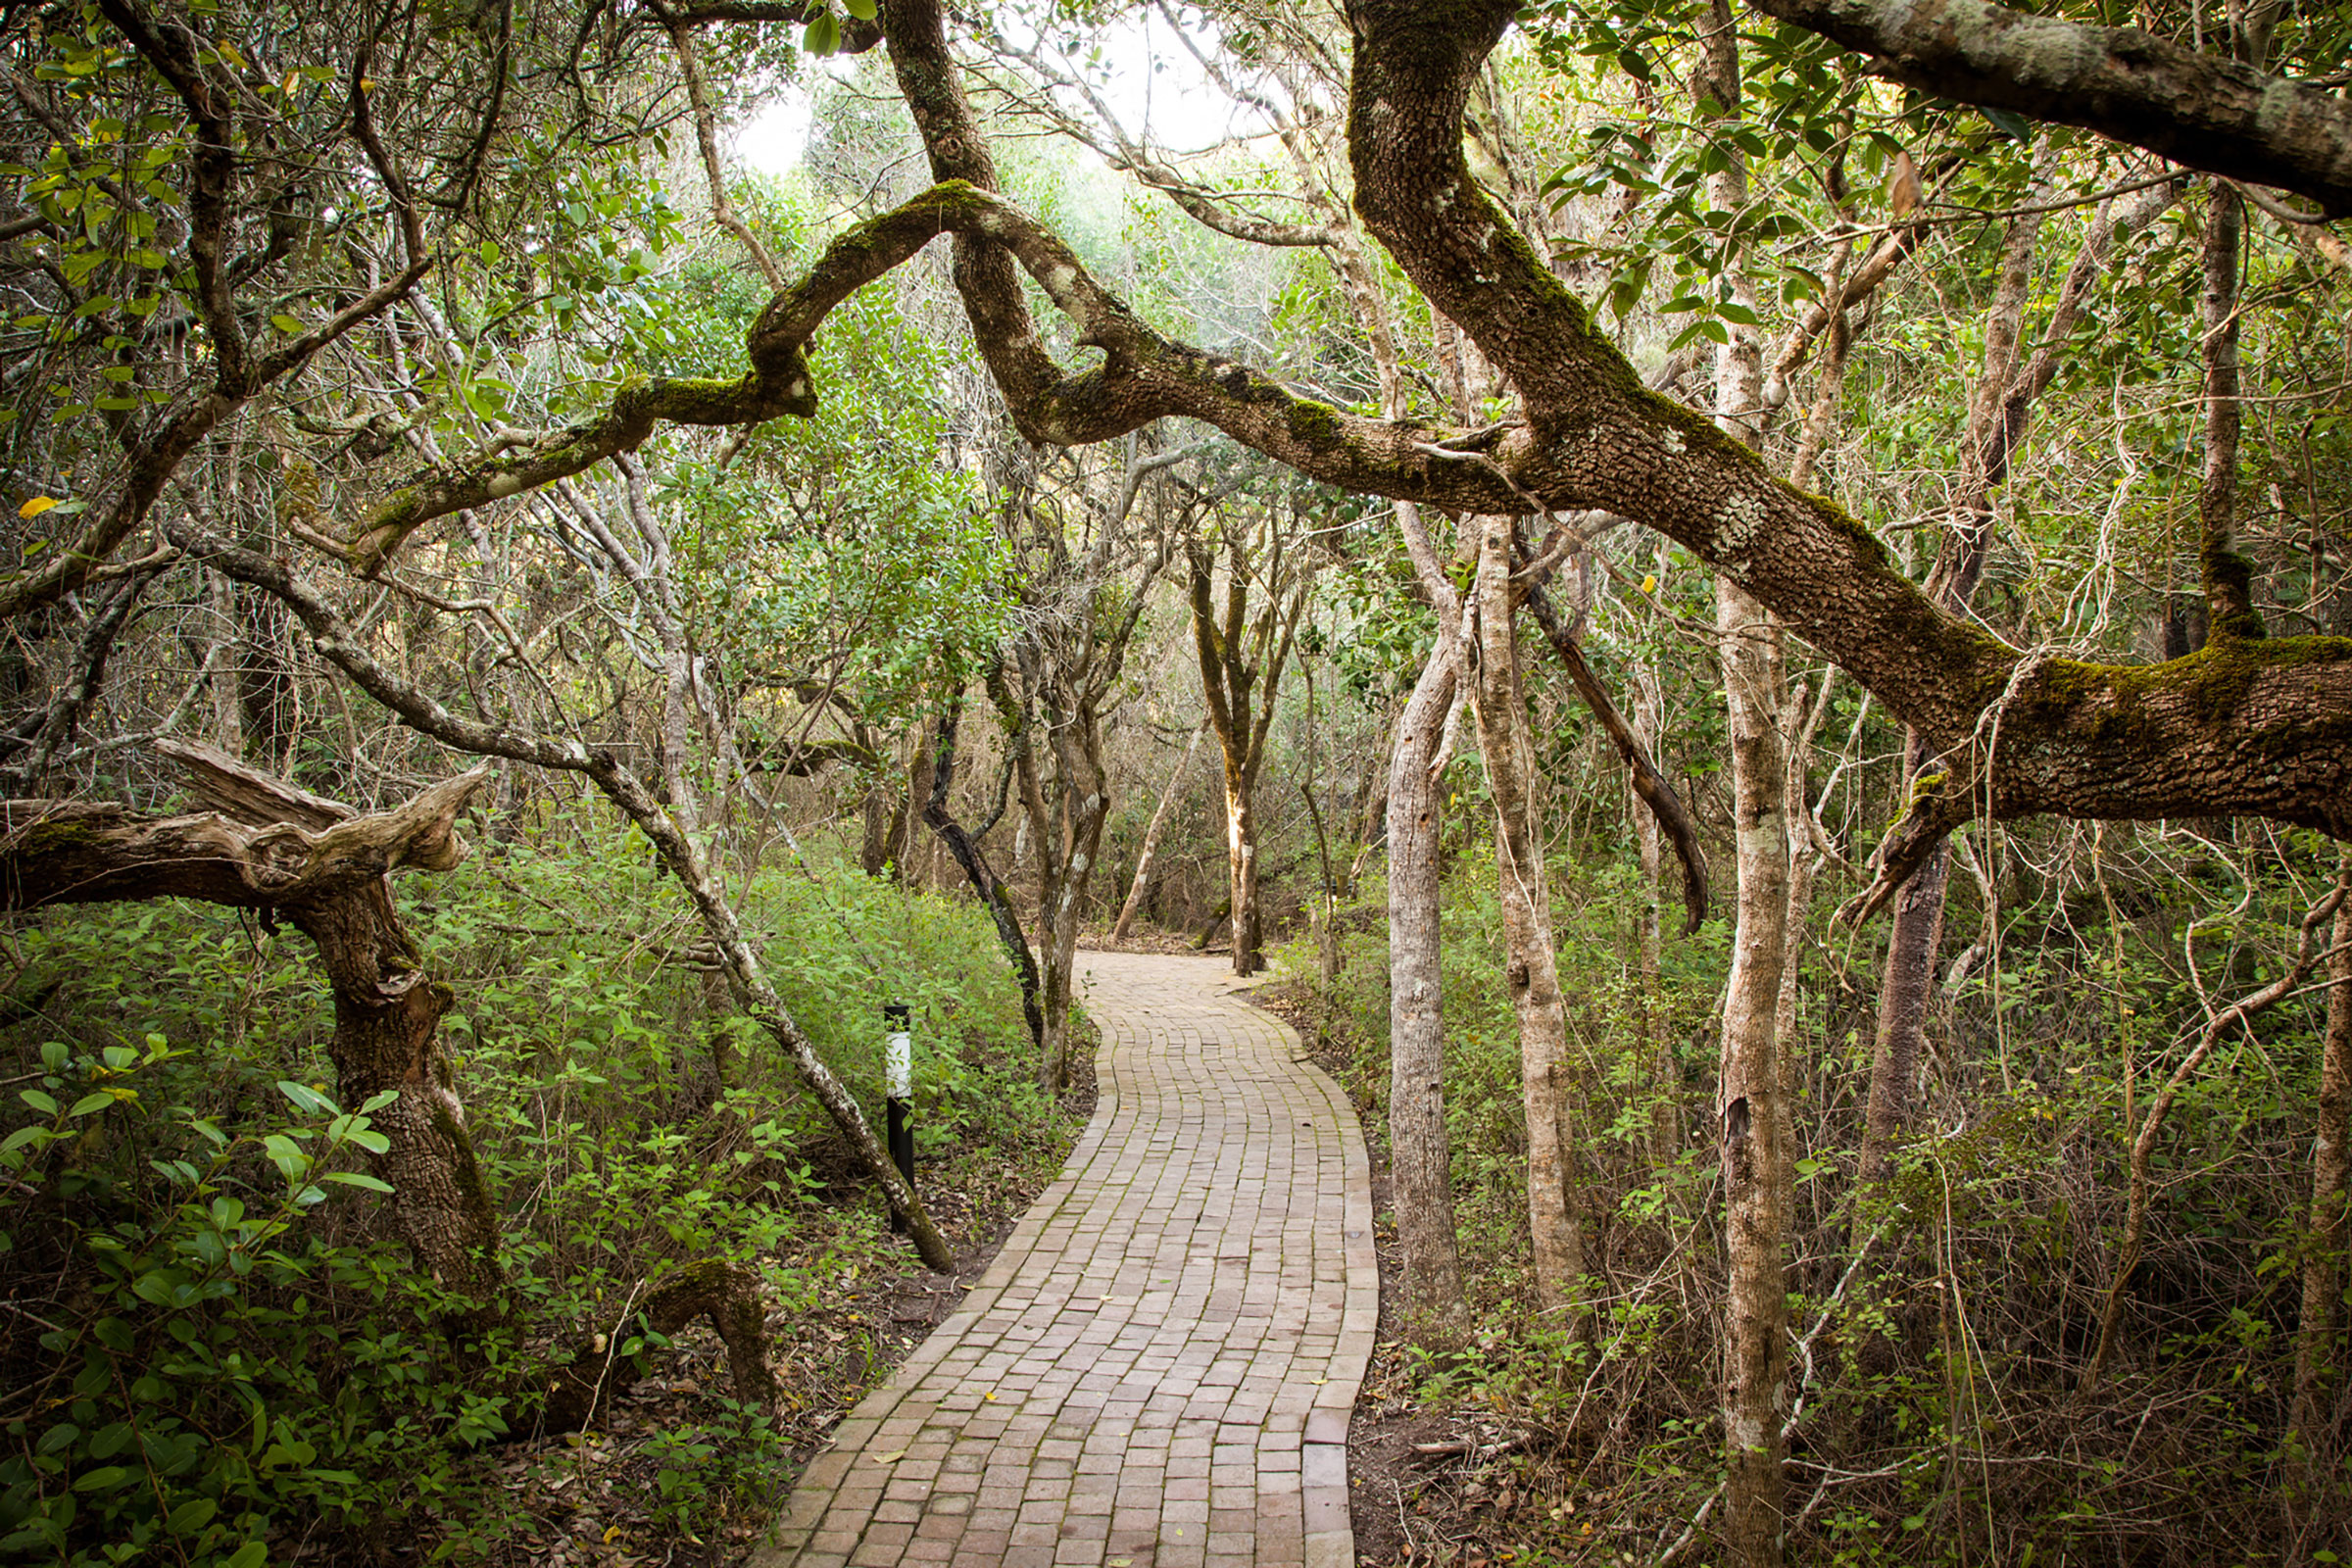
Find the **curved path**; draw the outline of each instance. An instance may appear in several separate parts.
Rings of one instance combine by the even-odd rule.
[[[1374,1338],[1377,1310],[1368,1165],[1358,1124],[1341,1090],[1303,1058],[1291,1029],[1230,995],[1236,980],[1218,959],[1085,953],[1078,956],[1089,1011],[1102,1028],[1097,1113],[1057,1180],[1018,1223],[986,1277],[882,1388],[859,1404],[803,1475],[760,1568],[877,1568],[914,1562],[994,1568],[1239,1568],[1251,1563],[1336,1568],[1352,1562],[1346,1467],[1347,1425]]]

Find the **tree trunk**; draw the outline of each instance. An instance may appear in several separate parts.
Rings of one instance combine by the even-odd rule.
[[[1205,718],[1195,730],[1177,766],[1172,772],[1153,812],[1143,840],[1130,889],[1110,936],[1113,945],[1123,942],[1147,893],[1154,860],[1175,801],[1202,737],[1207,732],[1208,722]]]
[[[1441,609],[1439,634],[1395,731],[1386,818],[1389,845],[1391,978],[1391,1089],[1389,1113],[1395,1208],[1404,1270],[1405,1314],[1414,1334],[1442,1338],[1461,1330],[1468,1318],[1460,1278],[1445,1105],[1445,1050],[1439,931],[1441,787],[1433,772],[1459,678],[1454,626]]]
[[[1776,1024],[1785,948],[1788,864],[1784,797],[1788,769],[1779,728],[1779,632],[1759,606],[1728,578],[1718,578],[1718,622],[1730,713],[1738,885],[1736,936],[1722,1026],[1721,1158],[1726,1197],[1730,1290],[1725,1399],[1728,1455],[1727,1525],[1729,1560],[1742,1568],[1775,1568],[1781,1562],[1787,1321],[1781,1166],[1786,1157]]]
[[[1939,843],[1896,895],[1883,975],[1864,1133],[1859,1159],[1859,1179],[1866,1187],[1881,1184],[1892,1173],[1892,1148],[1906,1117],[1917,1071],[1927,1006],[1934,983],[1949,869],[1948,846]]]
[[[1057,760],[1061,854],[1054,854],[1052,842],[1041,845],[1045,878],[1038,922],[1044,962],[1043,997],[1045,1034],[1040,1079],[1049,1093],[1059,1093],[1069,1083],[1069,1029],[1074,998],[1074,962],[1085,890],[1097,857],[1108,807],[1105,775],[1095,748],[1097,722],[1090,712],[1056,728],[1054,740]]]
[[[929,790],[921,808],[923,819],[948,849],[989,913],[1015,973],[1021,993],[1024,1018],[1034,1045],[1043,1053],[1047,1042],[1046,1014],[1037,963],[1022,930],[1007,888],[997,876],[977,843],[949,811],[949,797],[954,781],[962,697],[960,691],[948,701],[939,719]]]
[[[1727,1454],[1726,1547],[1733,1568],[1779,1568],[1784,1528],[1787,1382],[1786,1241],[1783,1211],[1786,1112],[1776,1032],[1788,915],[1787,750],[1779,725],[1786,694],[1780,625],[1737,581],[1717,577],[1717,626],[1727,701],[1737,859],[1737,919],[1721,1035],[1720,1157],[1725,1192],[1729,1306],[1724,1401]],[[1735,326],[1715,355],[1716,424],[1739,441],[1755,444],[1764,415],[1760,347],[1750,329]],[[1736,121],[1742,101],[1738,37],[1728,0],[1711,0],[1701,43],[1703,66],[1692,81],[1702,116]],[[1741,211],[1748,200],[1745,167],[1736,154],[1709,180],[1709,199],[1721,210]],[[1733,299],[1753,308],[1753,289],[1738,251],[1725,260]]]
[[[2337,909],[2330,936],[2329,990],[2317,1106],[2313,1161],[2313,1194],[2305,1251],[2302,1311],[2298,1334],[2290,1425],[2301,1467],[2298,1502],[2307,1505],[2311,1495],[2333,1472],[2323,1449],[2335,1424],[2327,1405],[2341,1393],[2340,1318],[2344,1259],[2352,1235],[2352,899]]]
[[[497,1212],[476,1159],[437,1023],[455,1001],[448,988],[430,979],[392,903],[388,882],[379,878],[338,896],[287,906],[282,912],[315,943],[333,991],[335,1028],[327,1050],[337,1071],[339,1102],[349,1110],[387,1091],[398,1097],[370,1113],[374,1129],[390,1141],[375,1162],[376,1174],[391,1186],[394,1221],[420,1268],[446,1289],[487,1310],[503,1311]]]
[[[1202,681],[1206,721],[1221,746],[1226,808],[1233,967],[1237,974],[1252,974],[1263,966],[1258,878],[1259,849],[1252,797],[1274,712],[1276,696],[1298,621],[1303,612],[1308,571],[1288,548],[1269,514],[1263,544],[1252,553],[1240,533],[1228,534],[1225,605],[1221,619],[1215,609],[1213,591],[1214,557],[1204,545],[1189,549],[1189,591],[1197,658]],[[1256,614],[1250,614],[1249,596],[1253,555],[1266,583]],[[1285,602],[1286,576],[1296,579]]]
[[[1546,1310],[1566,1311],[1580,1331],[1585,1322],[1575,1303],[1584,1264],[1568,1080],[1564,1003],[1557,973],[1541,831],[1531,784],[1535,765],[1526,718],[1511,603],[1514,518],[1485,515],[1470,524],[1478,529],[1477,609],[1479,632],[1477,713],[1482,751],[1496,813],[1496,871],[1505,944],[1506,983],[1518,1023],[1526,1127],[1528,1210],[1539,1298]]]
[[[284,913],[315,942],[330,983],[336,1022],[329,1046],[344,1108],[354,1110],[379,1093],[397,1097],[368,1112],[390,1146],[373,1159],[377,1175],[394,1189],[387,1207],[418,1267],[485,1313],[503,1310],[496,1212],[479,1173],[437,1026],[451,994],[427,975],[392,901],[387,873],[403,864],[450,870],[466,853],[453,825],[458,811],[490,775],[485,765],[434,786],[398,808],[366,815],[261,774],[213,748],[162,740],[155,749],[185,767],[200,813],[166,818],[136,817],[120,807],[35,801],[6,803],[11,830],[0,847],[0,879],[10,907],[177,897]]]
[[[1228,845],[1229,882],[1232,892],[1231,930],[1233,970],[1240,975],[1253,974],[1263,966],[1259,891],[1257,831],[1251,799],[1251,780],[1228,764],[1224,778]]]

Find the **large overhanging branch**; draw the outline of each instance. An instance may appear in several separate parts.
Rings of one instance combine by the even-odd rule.
[[[1527,401],[1528,425],[1504,432],[1482,460],[1550,507],[1614,511],[1672,536],[1774,610],[1800,635],[1861,680],[1942,754],[1984,754],[1981,784],[1954,792],[1975,810],[2128,818],[2244,811],[2352,836],[2352,639],[2307,638],[2238,644],[2154,666],[2107,666],[2030,657],[1939,611],[1899,571],[1874,535],[1835,507],[1773,478],[1757,456],[1689,412],[1650,393],[1472,177],[1459,149],[1469,84],[1515,11],[1503,0],[1433,8],[1397,0],[1360,0],[1349,13],[1356,36],[1349,140],[1360,213],[1417,286],[1510,376]]]
[[[1049,361],[1014,406],[1015,420],[1032,439],[1065,446],[1109,440],[1167,416],[1195,416],[1301,470],[1351,489],[1497,512],[1511,507],[1509,481],[1477,452],[1447,450],[1426,426],[1369,418],[1295,394],[1238,362],[1162,337],[1098,283],[1059,238],[1003,198],[953,178],[838,237],[803,278],[769,302],[747,337],[748,369],[733,380],[656,378],[624,388],[600,414],[557,432],[505,439],[463,461],[428,472],[390,496],[362,525],[348,547],[353,566],[371,573],[427,521],[554,482],[642,444],[662,424],[731,426],[815,413],[816,399],[807,354],[809,339],[831,311],[858,287],[883,276],[943,233],[984,238],[1017,260],[1054,303],[1079,326],[1079,342],[1108,354],[1102,368],[1066,376]]]
[[[2321,87],[2271,74],[2224,57],[2202,54],[2136,28],[2099,26],[2034,15],[1975,0],[1750,0],[1756,9],[1876,59],[1883,74],[1896,81],[1970,104],[2078,126],[2159,154],[2188,167],[2296,192],[2317,202],[2332,217],[2352,216],[2352,104]]]
[[[457,811],[489,776],[487,763],[434,785],[398,808],[365,815],[308,796],[319,810],[299,818],[292,810],[272,819],[233,790],[239,765],[201,747],[161,747],[195,772],[202,811],[163,817],[140,814],[120,804],[36,800],[0,802],[1,903],[11,908],[178,896],[246,908],[278,907],[329,899],[406,865],[443,871],[457,865],[466,851],[453,826]]]
[[[989,189],[996,177],[930,0],[892,0],[883,10],[895,65],[942,184],[838,238],[804,279],[772,300],[749,335],[750,369],[734,382],[657,380],[626,389],[601,416],[539,440],[488,451],[394,497],[352,543],[354,564],[369,569],[425,520],[561,477],[644,440],[658,422],[730,424],[814,409],[806,348],[831,308],[945,232],[957,236],[956,277],[982,351],[1025,436],[1060,446],[1102,442],[1170,415],[1196,417],[1310,477],[1344,489],[1473,513],[1598,509],[1634,518],[1671,537],[1742,585],[1945,753],[1966,753],[1998,702],[2002,739],[1972,801],[1995,813],[2135,817],[2244,812],[2352,834],[2352,640],[2278,639],[2158,666],[2102,666],[2034,660],[1936,609],[1860,522],[1774,477],[1756,455],[1690,411],[1651,393],[1469,173],[1460,151],[1468,83],[1515,11],[1503,0],[1432,8],[1393,0],[1358,4],[1349,135],[1360,212],[1420,289],[1512,377],[1527,402],[1528,422],[1458,434],[1357,415],[1297,395],[1247,366],[1160,335],[1101,285],[1057,237]],[[1068,374],[1047,353],[1028,315],[1014,269],[1027,273],[1103,362]],[[577,769],[582,759],[531,759]]]

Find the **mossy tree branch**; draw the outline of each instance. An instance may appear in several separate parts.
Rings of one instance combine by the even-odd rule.
[[[2337,94],[2219,56],[2202,54],[2136,28],[2100,26],[2034,15],[1975,0],[1752,0],[1755,9],[1874,58],[1885,76],[1934,94],[2079,127],[2160,154],[2187,167],[2296,192],[2318,202],[2331,217],[2352,214],[2352,108]]]

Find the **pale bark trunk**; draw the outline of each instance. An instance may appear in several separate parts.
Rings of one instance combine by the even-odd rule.
[[[1554,953],[1543,846],[1533,792],[1534,760],[1527,728],[1511,602],[1513,518],[1488,515],[1472,523],[1478,530],[1477,604],[1480,659],[1477,687],[1478,731],[1496,816],[1496,869],[1505,950],[1505,979],[1518,1024],[1526,1131],[1528,1210],[1539,1299],[1547,1310],[1574,1312],[1579,1280],[1584,1268],[1582,1221],[1576,1191],[1564,1007]]]
[[[1073,976],[1082,904],[1107,813],[1106,779],[1093,747],[1094,721],[1090,713],[1055,727],[1060,855],[1051,840],[1041,844],[1044,872],[1038,926],[1044,972],[1045,1034],[1040,1080],[1049,1093],[1059,1093],[1069,1082],[1069,1025],[1074,997]]]
[[[1454,626],[1441,610],[1439,635],[1396,728],[1386,813],[1390,872],[1391,1017],[1391,1089],[1389,1114],[1395,1209],[1404,1269],[1405,1314],[1413,1332],[1435,1338],[1457,1332],[1468,1319],[1459,1269],[1445,1105],[1445,1048],[1439,934],[1441,789],[1432,773],[1459,679]]]
[[[1228,765],[1225,776],[1229,877],[1232,901],[1231,920],[1232,965],[1236,974],[1254,974],[1262,965],[1262,934],[1259,906],[1258,844],[1250,778]]]
[[[2299,1326],[2290,1425],[2300,1456],[2302,1504],[2329,1472],[2323,1446],[2333,1425],[2327,1406],[2341,1391],[2340,1306],[2346,1247],[2352,1238],[2352,900],[2337,910],[2330,937],[2329,993],[2319,1087],[2313,1158],[2313,1193],[2305,1253],[2301,1322]]]
[[[1787,771],[1783,739],[1777,727],[1780,683],[1778,632],[1760,607],[1729,579],[1718,579],[1718,620],[1730,711],[1738,881],[1736,936],[1722,1027],[1721,1159],[1726,1194],[1730,1290],[1725,1406],[1729,1470],[1726,1515],[1729,1560],[1742,1568],[1772,1568],[1782,1562],[1787,1355],[1782,1163],[1788,1158],[1776,1029],[1788,907],[1788,857],[1784,805]]]
[[[1150,878],[1160,842],[1170,817],[1172,808],[1202,738],[1207,730],[1207,720],[1196,728],[1178,764],[1172,771],[1144,836],[1129,892],[1109,938],[1114,945],[1124,941],[1148,892]]]
[[[1779,1568],[1784,1528],[1787,1380],[1786,1242],[1783,1200],[1788,1124],[1776,1032],[1788,912],[1788,755],[1780,725],[1785,698],[1781,628],[1759,604],[1729,576],[1717,578],[1717,624],[1728,708],[1738,891],[1734,950],[1722,1022],[1720,1109],[1729,1285],[1725,1389],[1727,1558],[1737,1568]],[[1715,414],[1719,427],[1753,445],[1764,418],[1760,349],[1751,331],[1735,326],[1716,358]],[[1728,0],[1713,0],[1701,42],[1703,69],[1693,87],[1727,119],[1739,116],[1741,97],[1738,37]],[[1735,156],[1709,182],[1710,201],[1725,211],[1741,211],[1747,196],[1744,165]],[[1732,296],[1752,309],[1754,291],[1737,252],[1726,259]]]

